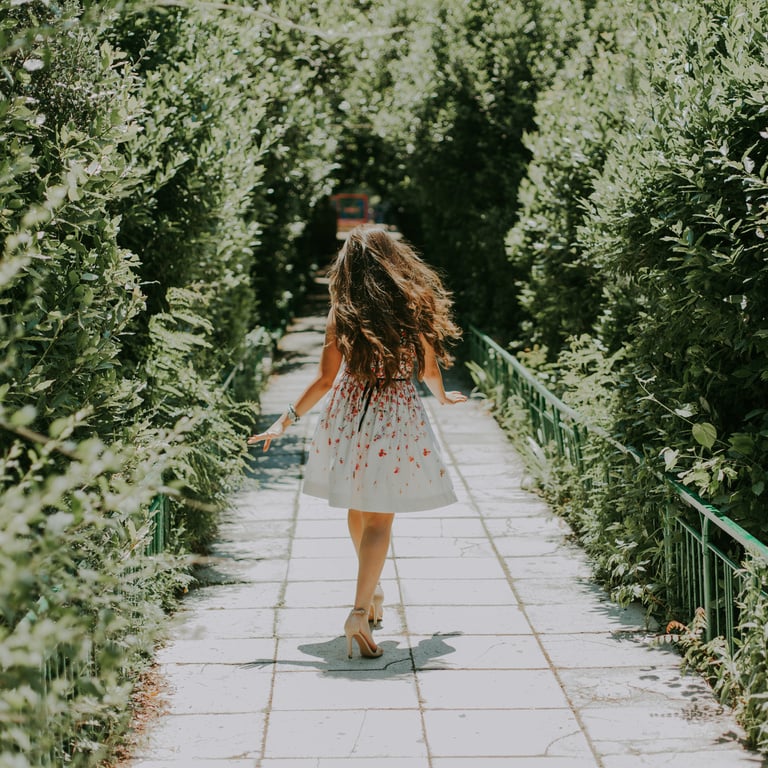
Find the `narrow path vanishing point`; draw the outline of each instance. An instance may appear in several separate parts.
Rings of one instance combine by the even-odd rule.
[[[382,659],[347,659],[341,630],[354,592],[355,554],[347,537],[345,512],[300,494],[302,457],[318,416],[307,416],[267,454],[254,451],[253,473],[222,523],[205,586],[187,595],[174,621],[170,642],[157,655],[168,686],[168,712],[151,725],[131,762],[132,768],[539,768],[724,768],[765,765],[760,756],[742,747],[742,733],[699,678],[680,674],[679,656],[667,647],[655,647],[640,610],[616,608],[592,582],[584,553],[571,542],[567,526],[534,494],[521,490],[522,463],[480,401],[445,409],[425,400],[448,461],[460,502],[442,510],[397,516],[391,555],[384,572],[385,616],[376,637],[386,650]],[[322,307],[295,322],[281,345],[283,359],[263,399],[265,424],[299,393],[314,372],[322,339],[324,312]]]

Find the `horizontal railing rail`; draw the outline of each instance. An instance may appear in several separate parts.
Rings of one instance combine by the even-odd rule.
[[[737,599],[742,582],[741,560],[746,553],[768,564],[768,547],[745,529],[669,474],[654,470],[656,476],[688,510],[688,516],[671,504],[659,512],[663,528],[668,602],[688,612],[691,618],[699,607],[705,611],[707,619],[707,639],[723,635],[732,646],[738,617]],[[559,456],[567,459],[581,473],[586,467],[585,444],[588,434],[595,435],[640,465],[644,460],[640,453],[616,440],[605,430],[589,423],[575,410],[563,402],[509,352],[475,327],[470,327],[470,358],[486,375],[488,392],[498,407],[503,407],[510,397],[516,397],[529,418],[534,438],[541,447],[553,445]]]

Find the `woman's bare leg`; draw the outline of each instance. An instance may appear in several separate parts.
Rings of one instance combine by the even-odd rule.
[[[348,517],[350,533],[358,555],[358,575],[354,607],[367,609],[371,604],[375,588],[380,578],[389,548],[392,524],[394,519],[394,513],[373,513],[350,510]]]
[[[348,526],[351,539],[359,560],[360,543],[362,536],[363,527],[362,516],[363,513],[357,510],[351,509],[348,512]]]

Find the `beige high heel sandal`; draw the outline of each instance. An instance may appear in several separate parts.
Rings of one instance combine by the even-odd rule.
[[[346,637],[348,658],[352,658],[352,643],[353,639],[357,642],[361,656],[368,658],[375,658],[383,655],[383,649],[375,644],[370,634],[367,618],[367,608],[355,608],[350,613],[344,625],[344,632]]]
[[[373,596],[367,619],[375,625],[377,625],[383,620],[383,607],[384,595],[383,590],[380,584],[377,584]]]

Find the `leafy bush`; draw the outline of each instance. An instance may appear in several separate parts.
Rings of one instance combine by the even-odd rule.
[[[622,443],[633,446],[654,465],[671,471],[763,539],[767,524],[761,509],[765,485],[766,445],[764,316],[766,135],[764,126],[766,25],[758,3],[713,2],[594,4],[573,55],[537,100],[537,130],[525,140],[533,156],[520,190],[520,220],[509,233],[508,250],[517,268],[524,271],[519,300],[528,315],[519,328],[526,345],[542,344],[549,363],[536,366],[544,378],[572,405],[575,392],[562,385],[568,379],[591,382],[581,367],[585,357],[569,353],[568,335],[591,334],[593,365],[620,357],[601,387],[605,408],[600,424]],[[609,551],[616,537],[606,535],[602,545]],[[635,481],[624,490],[632,496]]]
[[[220,389],[225,377],[243,356],[248,333],[258,318],[250,274],[259,232],[259,222],[253,218],[253,197],[264,178],[262,161],[268,146],[258,136],[270,93],[257,91],[253,60],[243,52],[254,50],[259,31],[213,11],[149,11],[146,15],[126,14],[109,32],[137,60],[143,128],[125,147],[135,166],[144,170],[131,194],[115,201],[121,212],[120,240],[139,256],[138,270],[147,298],[147,310],[136,318],[123,358],[143,383],[143,410],[153,427],[171,429],[184,420],[184,448],[164,478],[168,484],[180,485],[185,501],[175,506],[174,523],[192,549],[203,549],[215,531],[216,508],[224,502],[232,480],[242,469],[242,432],[253,421],[253,409],[236,407]]]
[[[61,16],[45,3],[28,3],[0,15],[3,65],[11,76],[0,95],[0,133],[3,137],[0,223],[4,244],[0,283],[0,478],[3,499],[0,515],[0,761],[14,765],[91,764],[126,709],[127,677],[150,647],[166,596],[185,581],[172,557],[144,559],[144,546],[151,533],[150,500],[162,485],[162,471],[175,459],[171,437],[142,421],[139,389],[120,359],[125,333],[144,306],[135,256],[118,244],[119,221],[110,202],[130,192],[135,176],[121,149],[136,132],[135,74],[110,45],[78,20],[78,7],[71,2]]]
[[[768,597],[765,592],[765,587],[768,570],[766,564],[752,559],[745,564],[740,599],[740,619],[739,634],[741,639],[729,664],[729,675],[723,676],[719,682],[718,689],[724,699],[735,703],[740,720],[746,728],[749,742],[763,753],[768,753],[768,649]]]
[[[657,479],[658,470],[669,470],[764,541],[767,523],[763,512],[766,454],[765,250],[767,146],[765,125],[767,24],[758,3],[709,2],[595,5],[575,55],[537,102],[538,130],[526,139],[534,156],[521,189],[521,218],[508,237],[509,254],[524,273],[521,302],[528,315],[521,327],[525,339],[548,346],[528,353],[549,386],[619,442],[634,448],[643,461],[640,471],[603,441],[588,447],[595,468],[583,474],[551,463],[545,469],[551,497],[570,519],[594,560],[598,574],[619,599],[640,598],[662,617],[666,616],[661,512],[670,503]],[[761,632],[766,596],[750,581],[741,611],[743,644],[732,657],[720,644],[691,640],[689,650],[731,694],[755,743],[765,749],[765,637]],[[568,332],[585,334],[571,343]]]
[[[236,405],[219,388],[249,357],[271,347],[270,337],[257,329],[264,324],[276,333],[287,323],[295,298],[302,296],[313,261],[312,244],[300,240],[315,205],[331,185],[328,176],[335,146],[325,99],[316,99],[317,84],[311,75],[317,65],[319,42],[272,17],[267,21],[205,8],[147,10],[139,6],[140,13],[124,15],[110,32],[119,45],[130,52],[142,81],[143,127],[126,148],[135,163],[146,170],[133,193],[121,202],[121,240],[140,256],[140,272],[147,295],[147,311],[136,319],[128,354],[141,378],[146,378],[148,418],[158,427],[171,428],[182,418],[189,419],[181,462],[165,479],[182,484],[188,503],[176,507],[176,519],[193,549],[203,548],[215,530],[216,506],[223,503],[243,469],[242,433],[253,423],[253,407]],[[263,350],[252,348],[257,339]]]
[[[0,349],[3,355],[2,402],[10,411],[31,406],[37,411],[32,427],[42,427],[87,405],[90,409],[89,428],[106,435],[116,431],[125,414],[136,410],[139,401],[118,360],[122,337],[143,306],[134,255],[117,245],[118,221],[105,201],[130,189],[133,176],[119,148],[138,128],[134,120],[133,76],[108,45],[99,46],[88,31],[73,26],[67,35],[53,38],[49,49],[33,46],[6,55],[6,67],[17,75],[11,88],[3,94],[3,204],[0,226],[5,244],[1,278],[4,297]],[[59,85],[56,98],[44,99],[54,80]],[[53,72],[43,68],[46,57],[57,63]],[[18,14],[10,14],[5,24],[16,24]],[[35,89],[37,74],[41,75],[40,94]]]
[[[83,426],[75,417],[44,445],[30,447],[26,439],[14,442],[0,460],[0,474],[6,486],[0,516],[0,588],[0,724],[0,763],[35,766],[53,764],[91,765],[104,756],[104,745],[112,732],[124,726],[132,676],[150,652],[163,620],[162,605],[170,592],[185,585],[186,579],[172,555],[146,559],[143,554],[153,523],[147,512],[166,460],[150,451],[132,448],[127,440],[106,445],[95,437],[71,447],[71,435]],[[24,414],[11,415],[11,424],[23,433]]]
[[[260,357],[272,347],[273,335],[262,323],[284,324],[289,308],[283,298],[287,281],[299,293],[310,265],[309,244],[300,237],[318,199],[328,190],[334,140],[302,54],[314,44],[287,33],[292,25],[250,14],[246,25],[239,16],[195,8],[155,10],[142,3],[52,3],[34,0],[0,10],[0,57],[5,75],[0,91],[0,226],[4,242],[0,279],[0,621],[0,763],[18,765],[95,765],[105,756],[110,739],[125,725],[131,683],[162,628],[163,609],[189,582],[183,551],[205,548],[215,528],[217,511],[244,466],[244,435],[256,416]],[[160,557],[145,554],[155,523],[150,502],[161,492],[173,498],[170,550]],[[288,204],[273,203],[273,186],[288,179]],[[279,280],[253,278],[275,273],[268,262],[279,251]],[[284,93],[302,72],[304,95]]]
[[[596,173],[600,171],[616,137],[632,127],[639,83],[645,76],[638,64],[649,41],[638,30],[646,13],[644,3],[598,2],[589,12],[584,24],[576,28],[578,36],[567,59],[554,77],[551,86],[540,91],[536,103],[535,130],[524,138],[531,157],[517,195],[520,207],[517,222],[507,235],[507,254],[520,275],[514,300],[521,309],[519,340],[523,345],[541,344],[553,361],[571,337],[592,333],[603,308],[603,292],[608,289],[602,264],[595,261],[578,236],[584,217],[584,201],[591,194]],[[610,347],[611,339],[603,338]]]
[[[443,268],[456,295],[459,314],[491,331],[514,329],[517,317],[511,291],[517,274],[505,257],[504,236],[517,217],[517,190],[529,156],[521,138],[532,127],[533,107],[538,88],[548,84],[568,52],[583,12],[581,3],[546,1],[532,3],[473,0],[469,2],[387,2],[387,22],[399,34],[372,43],[368,50],[366,80],[354,79],[346,101],[354,127],[347,142],[355,171],[396,206],[399,227],[422,248],[429,261]]]
[[[581,239],[609,279],[613,276],[634,296],[630,324],[609,333],[622,340],[627,352],[621,399],[617,403],[616,428],[627,442],[676,450],[678,471],[723,510],[759,535],[767,531],[761,498],[765,490],[766,440],[766,341],[763,327],[766,310],[765,226],[768,137],[765,130],[767,24],[757,2],[731,8],[726,2],[687,3],[652,27],[655,44],[648,52],[648,84],[633,131],[626,131],[616,141],[597,180]],[[611,294],[602,312],[626,317],[627,298]]]

